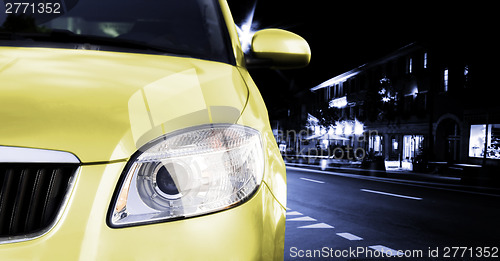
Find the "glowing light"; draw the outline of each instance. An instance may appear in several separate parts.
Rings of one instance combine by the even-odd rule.
[[[338,135],[342,135],[343,133],[343,127],[342,123],[337,121],[336,123],[335,130],[335,134]]]
[[[327,160],[324,159],[320,160],[320,162],[321,170],[325,170],[327,166]]]
[[[380,80],[380,84],[390,84],[391,83],[390,79],[389,79],[385,76],[381,79]]]
[[[353,127],[352,123],[346,121],[344,124],[344,134],[347,136],[353,134]]]
[[[415,85],[411,93],[415,98],[418,94],[418,87],[419,86]]]
[[[393,140],[393,150],[397,150],[398,148],[398,143],[394,138]]]
[[[346,107],[348,103],[347,101],[347,97],[345,96],[343,97],[331,100],[329,103],[329,108],[335,107],[336,108],[342,108]]]
[[[321,131],[320,126],[314,126],[314,135],[321,135]]]
[[[241,45],[244,52],[247,53],[250,51],[251,43],[253,36],[257,30],[257,28],[258,24],[253,22],[256,6],[256,2],[255,2],[251,10],[247,16],[244,20],[240,26],[236,25]]]
[[[346,120],[336,122],[335,130],[335,134],[338,135],[343,135],[348,136],[353,134],[356,135],[362,135],[364,131],[364,124],[356,119],[357,120],[351,121],[344,121]]]
[[[444,72],[443,73],[444,89],[445,92],[449,91],[448,90],[448,79],[449,75],[448,75],[449,73],[448,68],[445,68]]]
[[[328,135],[334,135],[335,133],[335,128],[333,126],[329,126],[328,129]]]
[[[362,135],[364,131],[364,125],[363,123],[358,121],[359,120],[355,120],[354,125],[354,134],[357,135]]]
[[[317,125],[319,122],[319,120],[315,117],[312,115],[308,113],[308,120],[307,118],[308,124],[313,125]]]

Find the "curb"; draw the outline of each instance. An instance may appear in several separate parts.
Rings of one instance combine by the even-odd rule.
[[[424,185],[427,187],[433,187],[477,193],[495,196],[500,196],[500,188],[479,186],[467,185],[462,183],[462,179],[458,177],[454,177],[442,176],[433,174],[410,173],[399,171],[388,171],[338,167],[327,167],[323,169],[317,165],[294,163],[289,163],[285,162],[285,166],[314,170],[323,172],[326,174],[346,174],[352,177],[355,176],[362,178],[373,180],[388,181],[405,183],[417,185]]]

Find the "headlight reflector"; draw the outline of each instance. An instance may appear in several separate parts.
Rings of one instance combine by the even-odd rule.
[[[251,197],[261,184],[264,166],[263,149],[259,132],[251,128],[238,125],[222,124],[214,124],[200,126],[175,132],[161,137],[144,146],[130,161],[116,195],[115,200],[110,211],[109,221],[111,226],[118,227],[190,217],[216,212],[236,205]]]

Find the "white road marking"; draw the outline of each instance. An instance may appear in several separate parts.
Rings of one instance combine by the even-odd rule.
[[[308,229],[325,228],[330,229],[335,227],[329,225],[325,223],[320,223],[316,224],[310,225],[298,227],[299,228]]]
[[[401,256],[404,254],[400,251],[398,251],[387,247],[382,245],[377,245],[373,246],[369,246],[369,248],[373,249],[382,253],[387,256]]]
[[[402,195],[390,193],[378,191],[371,190],[365,189],[361,189],[361,191],[372,193],[380,194],[390,196],[402,198],[417,200],[422,200],[423,198],[414,197]]]
[[[298,216],[303,215],[302,213],[295,211],[290,211],[292,212],[288,212],[287,211],[286,216]]]
[[[317,221],[317,220],[308,216],[303,216],[305,217],[299,217],[285,220],[288,221]]]
[[[337,235],[349,240],[353,241],[358,240],[363,240],[363,238],[357,236],[349,233],[337,233]]]
[[[305,178],[299,178],[302,180],[313,182],[321,184],[323,184],[326,182],[311,179]]]
[[[292,170],[308,172],[324,174],[346,177],[350,178],[368,180],[387,183],[426,188],[437,190],[442,190],[456,192],[478,195],[490,196],[495,197],[500,197],[500,194],[496,194],[479,192],[463,190],[459,189],[462,187],[471,187],[467,186],[450,184],[432,182],[428,182],[409,180],[404,180],[391,178],[373,177],[364,176],[353,174],[342,173],[338,172],[317,170],[291,166],[287,165],[286,168]],[[441,186],[446,186],[446,188]]]

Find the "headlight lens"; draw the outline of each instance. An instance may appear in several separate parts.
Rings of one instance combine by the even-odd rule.
[[[163,136],[144,146],[130,161],[123,177],[110,212],[110,226],[119,227],[197,216],[214,212],[229,208],[238,204],[249,198],[261,184],[264,165],[263,149],[259,132],[251,128],[238,125],[220,124],[213,124],[187,129]]]

